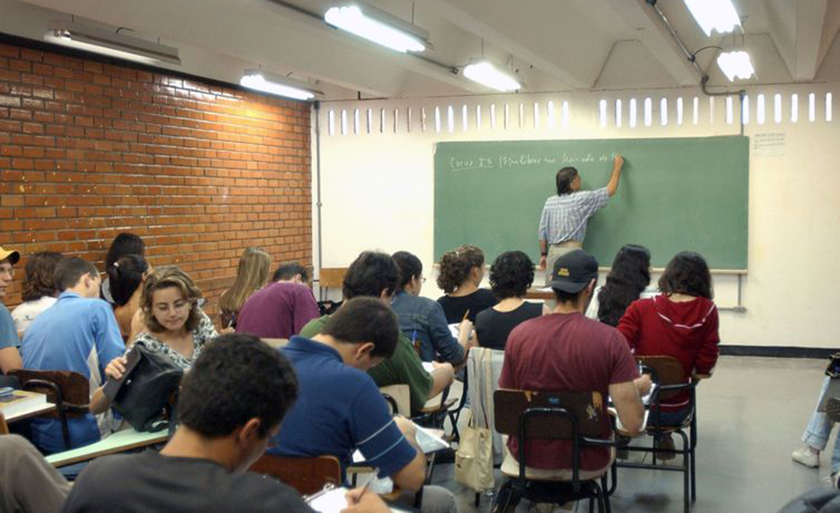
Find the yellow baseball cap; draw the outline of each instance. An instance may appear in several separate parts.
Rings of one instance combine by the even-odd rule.
[[[20,255],[18,251],[7,250],[0,246],[0,261],[7,260],[13,265],[17,263],[20,259]]]

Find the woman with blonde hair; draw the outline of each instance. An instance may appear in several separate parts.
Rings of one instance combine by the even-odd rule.
[[[223,293],[220,298],[221,324],[223,328],[235,328],[237,315],[247,299],[255,292],[265,286],[269,279],[269,270],[272,260],[268,253],[258,247],[249,247],[244,250],[239,262],[236,279],[232,287]]]
[[[213,323],[201,309],[198,303],[202,296],[201,292],[190,277],[175,266],[162,266],[147,276],[144,283],[140,306],[147,331],[138,334],[128,350],[135,344],[141,344],[146,348],[168,359],[186,372],[190,370],[206,344],[218,337]],[[125,355],[112,359],[104,370],[108,378],[121,379],[127,362]],[[93,395],[90,405],[91,411],[96,414],[104,412],[110,406],[100,387]]]

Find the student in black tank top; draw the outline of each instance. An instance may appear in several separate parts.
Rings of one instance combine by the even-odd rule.
[[[478,313],[496,304],[497,300],[489,290],[479,288],[484,276],[484,255],[481,249],[473,245],[465,244],[453,251],[445,253],[441,258],[439,265],[438,286],[447,294],[437,300],[443,308],[448,324],[460,323],[465,317],[474,323]]]
[[[500,300],[498,304],[479,313],[475,325],[476,336],[479,346],[504,351],[508,336],[513,329],[523,322],[543,314],[543,305],[538,303],[529,303],[523,299],[534,278],[534,265],[528,256],[520,251],[510,251],[501,254],[494,262],[490,271],[490,281],[493,293]]]

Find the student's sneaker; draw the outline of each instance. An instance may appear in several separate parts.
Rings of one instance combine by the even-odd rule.
[[[665,434],[656,440],[655,446],[657,449],[668,450],[675,450],[675,446],[673,438],[670,434]],[[677,455],[673,453],[662,453],[656,452],[656,459],[664,461],[673,460]]]
[[[810,450],[810,448],[806,446],[794,451],[791,456],[794,461],[808,468],[819,468],[819,455]]]

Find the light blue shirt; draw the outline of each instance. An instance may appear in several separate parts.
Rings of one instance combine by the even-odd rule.
[[[39,315],[27,330],[20,348],[24,368],[40,370],[57,370],[78,372],[89,379],[91,393],[105,382],[104,369],[113,358],[124,355],[125,347],[116,320],[110,306],[101,299],[83,298],[73,292],[63,292],[53,306]],[[34,445],[48,452],[65,450],[60,420],[34,419],[32,424]],[[75,448],[98,441],[100,436],[96,421],[91,413],[82,418],[69,419],[71,446]]]
[[[19,346],[19,341],[13,319],[8,309],[4,305],[0,304],[0,349],[4,349]]]
[[[542,212],[539,228],[539,239],[544,240],[551,244],[557,244],[570,241],[583,242],[589,217],[608,203],[609,195],[606,187],[592,191],[579,191],[559,196],[555,195],[547,199]]]

